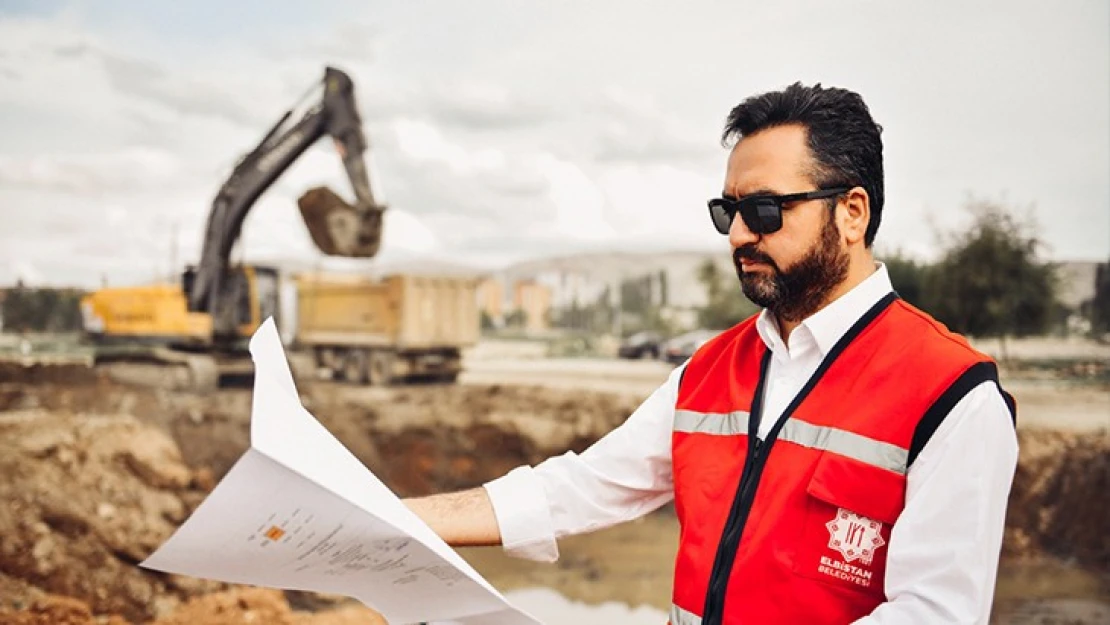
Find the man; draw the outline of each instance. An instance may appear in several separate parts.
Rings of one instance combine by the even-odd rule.
[[[999,389],[995,364],[941,325],[896,297],[885,268],[873,260],[871,246],[880,223],[884,199],[881,131],[860,96],[847,90],[797,84],[741,102],[727,117],[724,139],[733,140],[722,197],[709,202],[712,223],[729,238],[743,293],[765,310],[706,343],[620,426],[581,455],[569,453],[533,468],[521,467],[479,489],[407,502],[449,544],[502,544],[511,553],[546,561],[557,558],[556,538],[637,518],[674,498],[681,529],[670,621],[675,625],[731,623],[921,623],[988,623],[1007,502],[1017,457],[1012,400]]]

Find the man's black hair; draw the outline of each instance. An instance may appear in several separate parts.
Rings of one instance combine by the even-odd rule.
[[[880,224],[884,199],[884,186],[881,133],[882,129],[872,118],[869,109],[859,94],[840,88],[824,88],[819,83],[811,87],[796,83],[780,91],[770,92],[750,97],[732,109],[727,118],[721,141],[727,145],[733,139],[739,139],[776,126],[799,124],[807,130],[809,148],[816,162],[816,168],[811,174],[818,187],[859,186],[866,190],[870,201],[870,219],[865,235],[865,245],[870,247]]]

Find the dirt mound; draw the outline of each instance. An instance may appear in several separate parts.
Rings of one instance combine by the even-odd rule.
[[[37,362],[29,364],[8,360],[0,360],[0,382],[6,382],[24,384],[93,384],[101,380],[99,373],[93,368],[84,363],[70,362]]]
[[[143,386],[132,386],[102,379],[93,385],[0,383],[0,411],[40,410],[51,414],[118,415],[132,416],[141,422],[154,425],[170,435],[180,448],[183,460],[189,467],[208,467],[217,478],[224,474],[249,445],[249,423],[251,400],[249,389],[234,389],[205,394],[200,394]]]
[[[209,395],[126,385],[87,376],[93,383],[50,382],[58,372],[19,370],[22,382],[0,378],[0,492],[0,624],[105,623],[101,615],[118,615],[127,621],[159,624],[268,622],[301,625],[340,625],[381,622],[364,607],[271,591],[242,588],[151,572],[137,566],[186,516],[249,445],[250,389],[221,389]],[[581,451],[625,420],[637,406],[638,398],[604,393],[506,385],[417,385],[382,389],[319,382],[302,385],[302,402],[340,441],[402,497],[477,485],[523,463],[534,464],[569,449]],[[1035,557],[1046,552],[1105,571],[1110,565],[1110,512],[1098,495],[1110,491],[1110,432],[1020,431],[1021,458],[1010,503],[1005,555]]]
[[[281,591],[257,588],[234,588],[229,590],[207,594],[188,600],[171,614],[148,623],[152,625],[241,625],[245,623],[261,623],[267,625],[388,625],[379,615],[358,604],[352,604],[318,613],[295,612]],[[5,612],[0,608],[0,625],[131,625],[128,621],[116,615],[104,617],[95,615],[87,603],[71,597],[44,595],[25,610]]]
[[[254,588],[241,588],[194,598],[170,615],[156,621],[150,625],[193,625],[199,623],[210,625],[240,625],[244,623],[263,623],[267,625],[386,625],[386,621],[378,615],[359,605],[351,605],[317,614],[310,614],[293,611],[282,592],[277,590]]]
[[[0,412],[0,498],[0,537],[0,625],[120,625],[156,621],[157,625],[244,623],[251,622],[305,625],[379,624],[385,621],[359,604],[343,606],[344,601],[299,593],[292,595],[313,610],[328,609],[317,615],[295,612],[281,592],[246,588],[229,588],[226,584],[148,571],[136,566],[172,533],[216,483],[211,470],[189,468],[167,430],[130,416],[53,411],[38,407]],[[130,408],[159,403],[148,397],[125,402]],[[159,423],[194,422],[187,411]],[[72,402],[55,394],[53,399],[25,403]],[[216,427],[205,438],[212,443]]]
[[[69,597],[47,595],[37,600],[26,610],[18,612],[5,612],[0,609],[0,625],[128,625],[127,621],[117,616],[102,618],[95,617],[85,602]]]
[[[534,464],[569,449],[580,451],[625,420],[637,406],[636,398],[589,391],[571,393],[542,387],[445,385],[431,384],[385,388],[357,387],[325,381],[302,386],[302,402],[346,447],[401,495],[414,495],[477,485],[524,463]],[[177,443],[186,466],[207,467],[218,480],[249,446],[250,388],[226,388],[205,395],[148,386],[131,386],[103,380],[94,385],[44,384],[0,384],[0,410],[40,410],[50,412],[128,415],[161,428]]]
[[[625,420],[637,405],[636,400],[604,393],[581,392],[573,394],[539,387],[429,385],[381,389],[318,385],[304,399],[306,405],[328,429],[399,495],[410,496],[477,486],[523,464],[536,464],[551,456],[570,450],[580,452]]]
[[[189,622],[372,623],[373,613],[360,607],[307,606],[312,610],[326,609],[316,621],[292,608],[281,594],[233,591],[212,595],[227,585],[146,571],[136,565],[167,538],[249,445],[250,389],[233,389],[202,395],[97,380],[96,384],[2,383],[0,387],[0,470],[7,478],[0,486],[0,498],[8,504],[0,509],[0,610],[20,610],[0,615],[0,622],[91,622],[96,615],[118,615],[132,623],[163,617],[161,625]],[[628,416],[636,403],[615,396],[585,393],[575,396],[544,389],[426,385],[378,390],[320,383],[306,388],[302,401],[337,437],[399,494],[411,495],[476,485],[525,462],[534,463],[567,449],[581,450]],[[77,603],[57,599],[54,595],[73,598]]]
[[[176,598],[216,588],[212,583],[150,573],[136,566],[180,524],[214,484],[210,471],[193,471],[182,462],[176,446],[166,434],[131,417],[64,414],[54,414],[39,410],[22,410],[0,414],[0,473],[6,477],[0,484],[0,531],[5,539],[0,544],[0,575],[24,582],[27,596],[6,596],[6,603],[29,605],[35,600],[29,588],[83,600],[95,614],[119,614],[131,620],[147,619],[176,603]]]
[[[1105,502],[1105,494],[1110,492],[1110,432],[1082,433],[1034,430],[1019,432],[1020,458],[1010,499],[1004,553],[1013,556],[1042,551],[1065,558],[1073,558],[1082,564],[1106,570],[1110,568],[1110,509]]]

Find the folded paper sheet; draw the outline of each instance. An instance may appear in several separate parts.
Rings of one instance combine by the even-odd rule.
[[[392,624],[427,622],[504,625],[533,625],[540,622],[515,608],[395,496],[302,406],[273,319],[262,324],[249,345],[256,368],[251,421],[251,446],[196,511],[142,566],[162,571],[237,583],[340,594],[356,598],[380,613]]]

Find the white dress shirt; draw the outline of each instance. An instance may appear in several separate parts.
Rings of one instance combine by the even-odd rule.
[[[891,530],[885,584],[888,601],[857,623],[861,625],[987,623],[992,602],[1007,501],[1017,461],[1017,440],[1010,413],[996,385],[990,381],[973,389],[953,407],[908,471],[905,509]],[[533,467],[521,467],[485,485],[493,504],[506,552],[534,560],[553,561],[558,558],[557,538],[592,531],[635,519],[673,499],[671,443],[675,405],[683,364],[623,423],[580,455],[569,452]],[[879,264],[876,271],[859,285],[801,323],[784,342],[773,319],[765,310],[757,320],[757,332],[772,352],[758,437],[763,438],[812,374],[830,349],[865,312],[893,289],[885,267]]]

